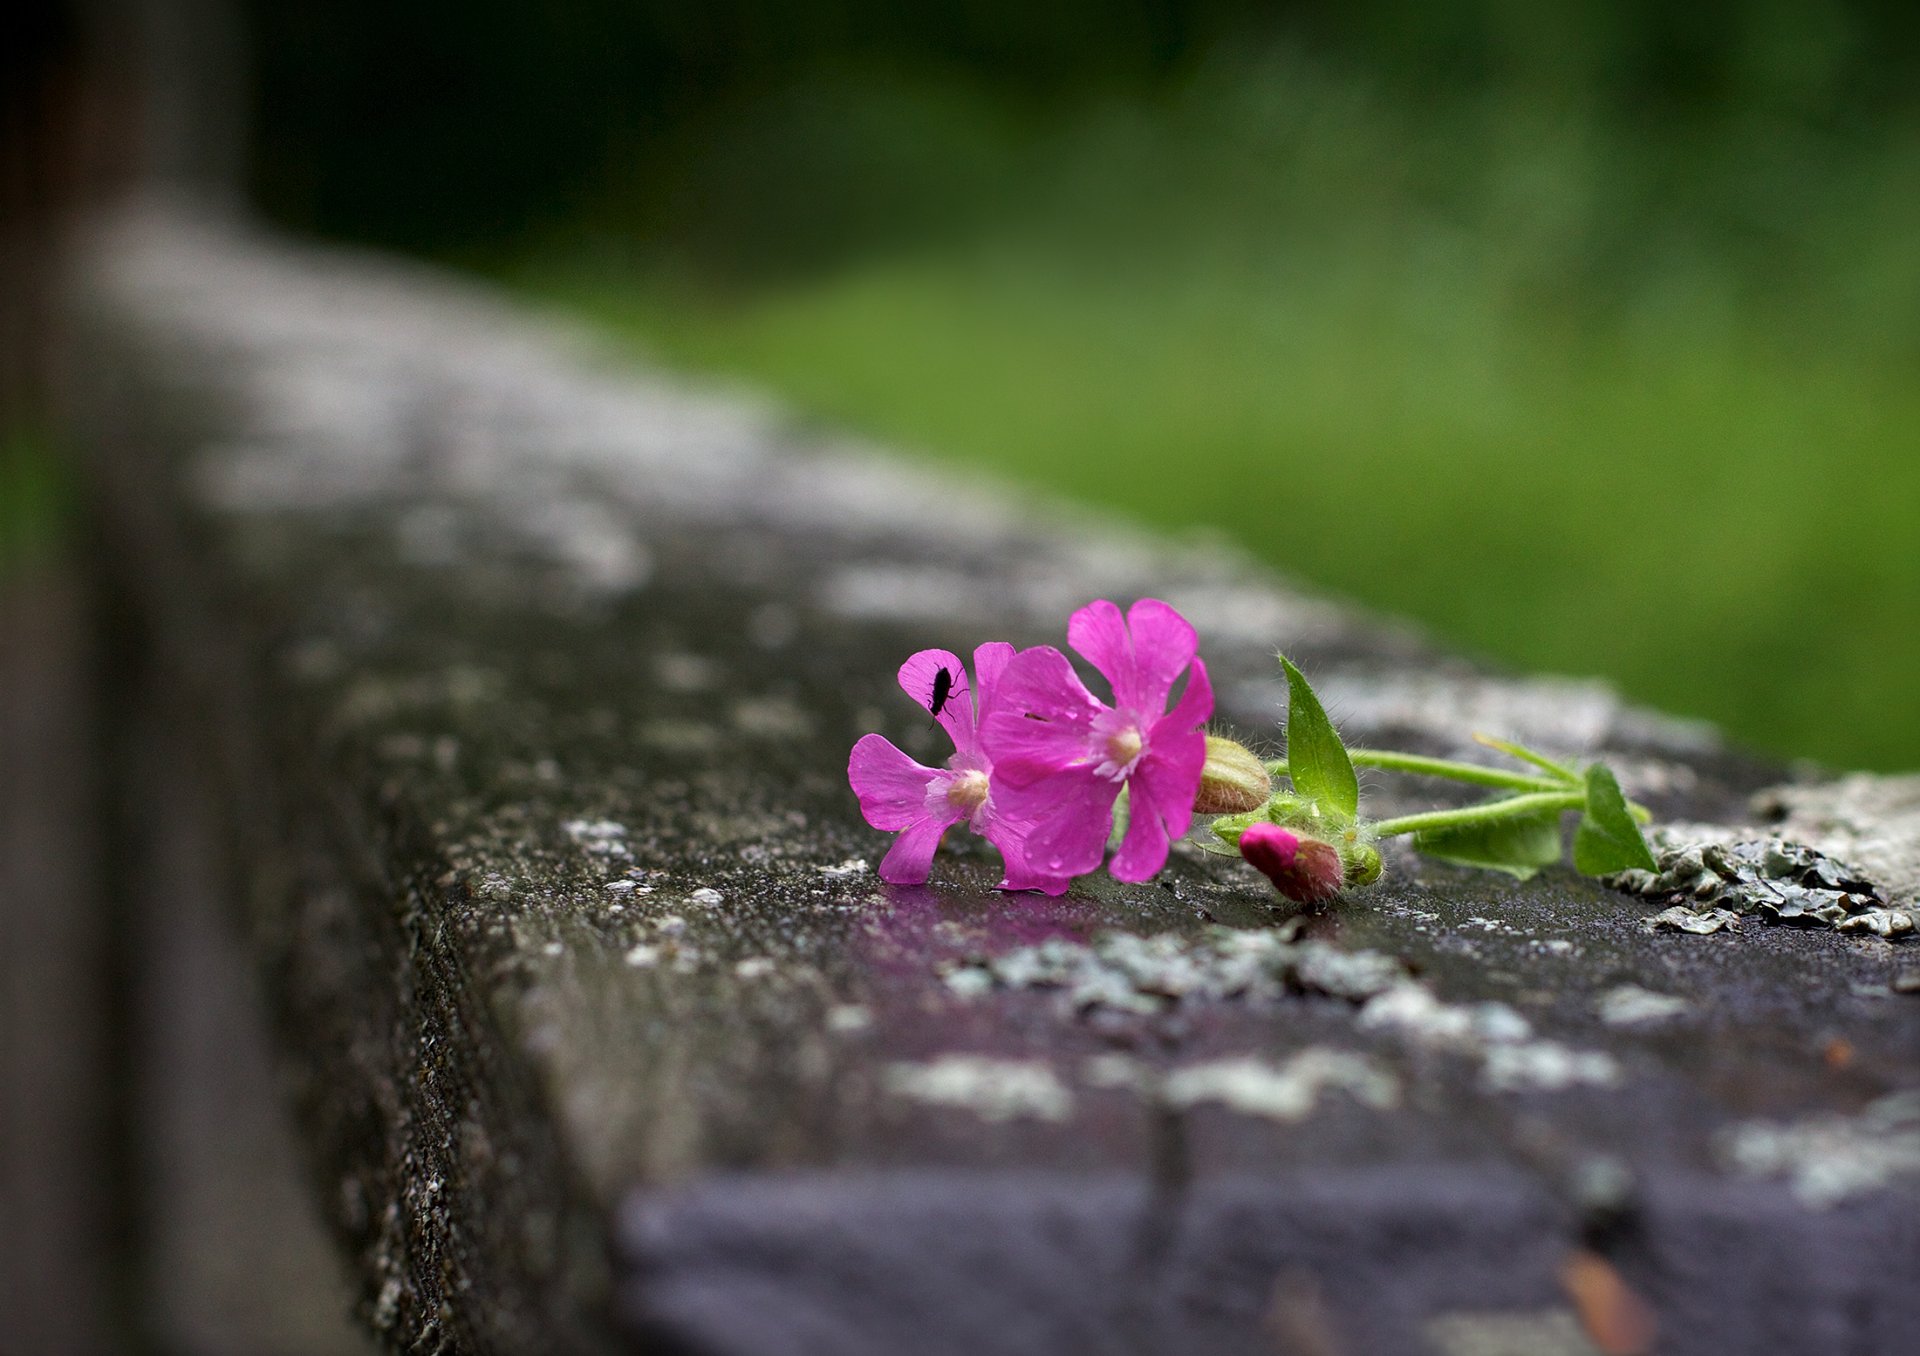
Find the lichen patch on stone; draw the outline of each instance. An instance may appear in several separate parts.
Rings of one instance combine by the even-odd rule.
[[[1500,1002],[1445,1003],[1423,985],[1405,981],[1369,1000],[1361,1009],[1358,1022],[1365,1028],[1393,1033],[1418,1046],[1471,1057],[1479,1062],[1481,1085],[1494,1092],[1557,1091],[1577,1085],[1612,1086],[1623,1077],[1618,1062],[1606,1053],[1580,1050],[1555,1041],[1536,1038],[1528,1021],[1512,1008]]]
[[[1002,1122],[1024,1117],[1059,1122],[1069,1118],[1073,1105],[1072,1093],[1047,1064],[956,1053],[925,1062],[898,1062],[887,1067],[883,1085],[893,1095],[919,1102],[968,1111],[988,1121]]]
[[[1611,1026],[1639,1026],[1666,1022],[1692,1012],[1693,1004],[1686,999],[1649,990],[1636,985],[1619,985],[1603,994],[1597,1003],[1598,1013],[1603,1022]]]
[[[1905,1179],[1920,1178],[1920,1088],[1885,1096],[1854,1116],[1818,1116],[1791,1123],[1747,1122],[1722,1134],[1717,1145],[1723,1160],[1735,1170],[1754,1176],[1786,1178],[1797,1197],[1812,1208],[1825,1208]]]
[[[1337,1088],[1376,1110],[1390,1110],[1399,1100],[1399,1080],[1366,1057],[1326,1047],[1311,1047],[1278,1064],[1249,1056],[1204,1062],[1179,1068],[1166,1077],[1161,1093],[1168,1104],[1182,1109],[1212,1101],[1235,1111],[1284,1122],[1297,1122],[1309,1116],[1324,1091]]]
[[[1815,847],[1778,838],[1723,842],[1675,842],[1670,838],[1656,858],[1656,871],[1633,869],[1605,878],[1611,888],[1670,903],[1668,908],[1649,922],[1651,926],[1708,934],[1727,924],[1716,915],[1729,912],[1787,926],[1870,932],[1890,939],[1914,933],[1914,911],[1889,907],[1880,887],[1857,871]]]
[[[1406,971],[1398,960],[1378,952],[1344,950],[1316,940],[1288,941],[1278,931],[1213,927],[1193,938],[1169,933],[1147,936],[1115,931],[1099,934],[1086,944],[1061,937],[991,955],[972,956],[943,967],[948,991],[971,1000],[999,990],[1054,990],[1075,1010],[1101,1009],[1150,1016],[1186,1002],[1232,1000],[1271,1002],[1292,991],[1362,1002],[1404,980]]]

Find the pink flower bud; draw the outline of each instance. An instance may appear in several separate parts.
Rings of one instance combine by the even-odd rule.
[[[1240,836],[1238,847],[1244,859],[1268,876],[1280,894],[1305,905],[1322,902],[1337,896],[1345,882],[1345,869],[1337,849],[1331,844],[1272,823],[1258,822],[1249,825]]]

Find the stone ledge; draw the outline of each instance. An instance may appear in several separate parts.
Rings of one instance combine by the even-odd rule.
[[[91,446],[119,568],[220,771],[242,921],[269,983],[321,1186],[374,1326],[396,1349],[842,1351],[850,1333],[971,1333],[974,1350],[1035,1350],[1036,1334],[1085,1336],[1089,1350],[1168,1346],[1190,1325],[1219,1350],[1271,1350],[1274,1286],[1317,1296],[1325,1327],[1370,1352],[1438,1350],[1462,1313],[1577,1328],[1553,1259],[1596,1248],[1654,1308],[1675,1352],[1811,1348],[1842,1336],[1867,1352],[1920,1321],[1903,1275],[1920,1262],[1910,1128],[1888,1099],[1920,1086],[1920,1002],[1897,989],[1914,951],[1874,938],[1756,926],[1702,937],[1650,932],[1648,903],[1556,872],[1525,885],[1397,858],[1391,885],[1291,927],[1289,940],[1378,956],[1392,983],[1370,992],[1287,982],[1146,1003],[1074,1003],[1057,988],[995,979],[992,958],[1048,939],[1095,954],[1106,935],[1148,935],[1193,960],[1226,928],[1272,930],[1284,921],[1256,878],[1187,856],[1142,887],[1092,879],[1059,901],[994,892],[994,863],[962,845],[921,889],[882,887],[867,866],[884,848],[844,788],[845,749],[868,728],[932,758],[926,722],[892,687],[898,659],[919,646],[1053,640],[1068,610],[1092,597],[1165,596],[1198,623],[1227,724],[1258,736],[1281,710],[1273,647],[1301,658],[1356,736],[1448,753],[1486,726],[1567,755],[1604,751],[1663,816],[1732,824],[1784,774],[1592,684],[1485,675],[1407,630],[1312,598],[1218,547],[1170,545],[1087,515],[948,480],[801,430],[764,404],[635,370],[481,292],[419,269],[171,214],[134,216],[102,236],[85,312]],[[1838,1196],[1806,1189],[1792,1149],[1773,1168],[1728,1146],[1760,1126],[1851,1185]],[[1290,1229],[1339,1232],[1337,1248],[1293,1249]],[[975,1277],[1034,1280],[985,1302]],[[1827,793],[1793,790],[1795,816]]]

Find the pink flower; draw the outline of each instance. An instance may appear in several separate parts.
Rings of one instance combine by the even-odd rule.
[[[1045,645],[1016,654],[1000,676],[995,705],[983,722],[983,741],[995,764],[998,790],[1007,812],[1033,821],[1024,847],[1029,861],[1046,873],[1072,876],[1097,869],[1111,830],[1113,808],[1122,786],[1130,787],[1128,829],[1110,867],[1116,879],[1147,880],[1164,865],[1171,839],[1187,832],[1207,751],[1203,726],[1214,705],[1205,665],[1196,658],[1197,636],[1192,626],[1164,601],[1142,598],[1124,618],[1116,604],[1102,599],[1076,611],[1069,623],[1068,642],[1112,684],[1113,705],[1102,703],[1086,689],[1061,651]],[[1165,709],[1174,684],[1191,664],[1191,673],[1179,702],[1170,712]]]
[[[978,720],[993,703],[996,685],[1015,650],[1003,641],[979,646],[974,653],[975,690],[969,690],[966,670],[955,654],[933,648],[912,655],[899,670],[900,685],[923,707],[932,709],[937,693],[945,696],[935,717],[952,739],[956,750],[942,770],[920,765],[879,734],[864,735],[852,748],[847,775],[869,825],[900,834],[880,864],[880,878],[898,886],[925,883],[944,831],[961,820],[1000,849],[1005,865],[1002,889],[1037,889],[1057,896],[1070,884],[1066,873],[1032,871],[1023,849],[1030,822],[1008,814],[998,800],[993,764],[979,742]]]
[[[1338,850],[1330,843],[1296,833],[1282,826],[1266,822],[1256,822],[1246,827],[1237,844],[1244,859],[1268,876],[1280,893],[1298,903],[1311,904],[1333,899],[1344,886],[1345,872]]]

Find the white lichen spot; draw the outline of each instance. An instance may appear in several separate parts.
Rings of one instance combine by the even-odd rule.
[[[724,902],[724,895],[719,891],[711,887],[700,887],[691,892],[687,897],[688,903],[704,907],[718,906]]]
[[[775,739],[802,739],[812,732],[813,722],[806,712],[793,701],[780,697],[754,697],[735,702],[731,713],[734,726],[744,734],[758,738]]]
[[[834,1006],[827,1011],[825,1020],[827,1029],[834,1034],[851,1034],[868,1029],[874,1023],[870,1009],[858,1003],[843,1003]]]
[[[696,693],[708,691],[720,686],[722,679],[720,668],[715,662],[702,656],[683,652],[669,652],[654,656],[653,667],[656,681],[667,690],[682,693]]]
[[[929,1104],[966,1110],[988,1121],[1003,1122],[1021,1117],[1063,1122],[1072,1113],[1073,1095],[1049,1066],[1041,1062],[1002,1059],[985,1056],[952,1054],[926,1062],[901,1062],[890,1065],[884,1072],[884,1086],[892,1095]]]
[[[968,999],[983,997],[995,989],[994,975],[984,968],[960,967],[948,971],[943,978],[943,982],[950,991],[961,998]]]
[[[736,977],[746,980],[763,978],[774,973],[777,967],[775,962],[771,957],[759,956],[742,959],[734,964],[733,970]]]
[[[636,882],[628,879],[607,882],[604,887],[607,892],[621,895],[630,894],[636,889]]]
[[[955,609],[978,597],[977,579],[958,571],[928,566],[912,566],[878,562],[866,562],[840,567],[825,579],[820,586],[819,602],[828,612],[860,621],[916,620],[927,617],[953,618]]]
[[[1480,1061],[1482,1085],[1493,1091],[1558,1090],[1581,1084],[1614,1085],[1622,1074],[1617,1062],[1604,1053],[1578,1050],[1550,1040],[1535,1039],[1527,1019],[1504,1003],[1451,1004],[1442,1001],[1421,984],[1401,983],[1366,1002],[1357,1020],[1363,1028],[1390,1031],[1418,1045],[1473,1057]]]
[[[1490,1046],[1483,1054],[1481,1084],[1492,1091],[1560,1091],[1577,1085],[1612,1086],[1618,1083],[1622,1073],[1616,1060],[1605,1052],[1579,1050],[1557,1042],[1542,1040]]]
[[[1659,993],[1633,985],[1622,985],[1605,992],[1598,1001],[1598,1013],[1604,1023],[1615,1026],[1629,1026],[1659,1023],[1684,1015],[1692,1010],[1693,1004],[1687,999]]]
[[[1883,1096],[1854,1117],[1822,1116],[1788,1124],[1753,1122],[1736,1126],[1717,1141],[1721,1157],[1733,1168],[1753,1176],[1786,1177],[1795,1195],[1811,1208],[1826,1208],[1853,1197],[1884,1188],[1897,1179],[1920,1175],[1920,1089]]]
[[[624,825],[609,819],[575,819],[564,822],[563,829],[583,850],[599,856],[631,858],[632,854],[626,842],[628,831]]]
[[[1682,905],[1676,905],[1644,920],[1642,925],[1649,931],[1671,930],[1697,935],[1707,935],[1724,930],[1739,930],[1739,916],[1729,910],[1716,907],[1703,910],[1694,910]]]
[[[1184,1109],[1202,1102],[1217,1102],[1236,1112],[1286,1122],[1300,1121],[1311,1113],[1324,1089],[1340,1089],[1373,1109],[1388,1110],[1399,1101],[1398,1080],[1363,1056],[1324,1047],[1311,1047],[1278,1064],[1246,1056],[1186,1066],[1167,1075],[1162,1091],[1167,1104]]]
[[[646,943],[638,943],[630,948],[625,954],[625,964],[637,968],[650,968],[658,964],[661,957],[661,948],[657,945]]]
[[[1441,1356],[1601,1356],[1601,1350],[1588,1339],[1575,1314],[1562,1308],[1530,1311],[1460,1311],[1439,1315],[1426,1322],[1424,1332]]]
[[[651,552],[609,508],[594,501],[570,499],[541,504],[523,525],[529,537],[551,558],[568,570],[577,584],[594,593],[619,594],[642,588],[651,578],[655,568]]]
[[[382,1283],[374,1304],[373,1322],[377,1329],[389,1330],[397,1319],[400,1301],[403,1293],[402,1284],[398,1278],[389,1276]]]
[[[1531,1037],[1531,1028],[1524,1017],[1504,1003],[1484,1002],[1468,1005],[1444,1003],[1420,983],[1401,983],[1367,1001],[1358,1016],[1362,1028],[1391,1030],[1426,1045],[1473,1053],[1488,1045],[1523,1041]]]
[[[1772,830],[1786,838],[1804,842],[1860,868],[1885,889],[1888,901],[1897,905],[1920,899],[1920,774],[1885,775],[1856,772],[1827,783],[1777,786],[1754,796],[1754,807],[1769,819],[1782,817]]]
[[[865,858],[854,857],[833,865],[816,865],[814,869],[824,876],[839,879],[860,875],[869,869],[869,864]]]

